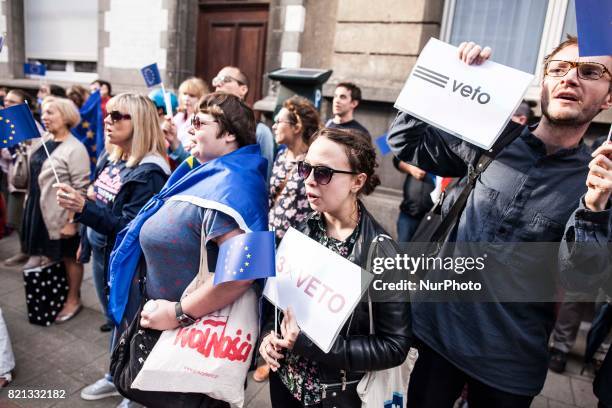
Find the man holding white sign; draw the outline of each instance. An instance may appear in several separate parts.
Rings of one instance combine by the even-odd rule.
[[[506,284],[530,289],[534,279],[543,279],[554,289],[556,260],[540,259],[534,254],[512,252],[512,242],[558,242],[562,240],[564,226],[586,190],[585,183],[591,156],[582,139],[591,121],[599,112],[612,106],[611,88],[612,56],[580,58],[576,39],[570,37],[545,58],[544,74],[541,83],[542,121],[533,128],[523,127],[516,139],[503,148],[475,182],[457,226],[447,241],[503,243],[510,249],[495,255],[506,264],[504,272],[493,276],[504,276],[507,281],[501,283],[483,274],[482,281],[487,285],[499,288]],[[554,319],[553,306],[549,303],[413,303],[413,330],[419,342],[419,358],[411,378],[409,407],[451,407],[467,382],[470,407],[527,407],[542,388],[547,372],[547,342]],[[484,150],[401,111],[389,131],[388,143],[398,158],[440,176],[463,177],[477,162]],[[484,73],[491,50],[472,43],[462,43],[458,51],[460,59],[472,67],[475,74]],[[597,210],[592,208],[578,214],[581,234],[590,234],[595,226],[587,221]],[[473,114],[463,118],[464,124],[477,129],[486,118]],[[520,273],[526,264],[538,267],[541,276],[525,276]],[[460,96],[461,104],[482,104],[476,98]],[[431,121],[440,124],[447,112],[439,111]],[[501,132],[500,139],[516,128],[509,126]],[[525,263],[522,268],[517,266],[517,254]],[[490,103],[504,96],[492,93]],[[511,81],[500,75],[498,82]],[[440,257],[450,245],[444,245]],[[523,83],[509,85],[522,87]]]
[[[432,37],[423,49],[409,78],[395,103],[395,107],[482,148],[487,149],[491,147],[522,100],[522,96],[533,79],[532,75],[489,61],[483,64],[477,69],[468,66],[456,58],[456,48]],[[478,117],[478,121],[464,120],[470,117]]]

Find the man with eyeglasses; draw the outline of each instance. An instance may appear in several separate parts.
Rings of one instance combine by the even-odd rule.
[[[226,66],[220,70],[218,74],[213,78],[211,82],[216,92],[220,91],[233,94],[244,100],[249,91],[249,82],[248,78],[239,68],[231,66]],[[263,122],[258,122],[256,128],[256,140],[260,147],[262,156],[267,159],[268,163],[267,174],[266,180],[269,184],[274,158],[274,137],[270,129]]]
[[[521,287],[520,294],[531,293],[536,284],[546,288],[546,295],[554,296],[558,264],[556,255],[543,259],[536,250],[515,250],[520,242],[561,242],[566,223],[576,208],[576,235],[593,235],[595,230],[606,229],[610,218],[609,200],[602,208],[601,197],[585,194],[587,175],[592,157],[582,139],[595,115],[612,106],[611,80],[612,56],[579,57],[576,37],[570,37],[545,58],[545,71],[541,83],[542,120],[536,125],[519,129],[520,135],[505,147],[478,178],[456,226],[447,241],[484,243],[495,250],[495,273],[475,272],[466,279],[476,278],[487,288],[514,290]],[[501,302],[419,302],[417,295],[412,304],[413,328],[419,350],[419,358],[411,375],[408,407],[451,407],[467,382],[469,407],[528,407],[542,389],[547,373],[547,343],[554,321],[553,303]],[[441,176],[463,177],[477,162],[483,150],[400,111],[389,132],[388,143],[399,159]],[[489,58],[491,50],[472,43],[462,43],[459,48],[459,57],[468,64],[479,64]],[[449,253],[451,245],[445,243],[437,256],[483,256],[483,246],[457,246],[454,253]],[[597,156],[604,166],[611,166],[610,150]],[[445,276],[442,271],[428,271],[428,278]],[[502,137],[517,126],[513,124],[507,128]]]

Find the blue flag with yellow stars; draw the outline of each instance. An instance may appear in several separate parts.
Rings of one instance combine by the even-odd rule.
[[[40,133],[37,127],[29,107],[25,103],[0,110],[0,148],[10,148],[28,139],[40,137]]]
[[[101,97],[99,91],[94,91],[80,109],[81,121],[72,131],[75,137],[81,141],[85,146],[89,154],[90,158],[91,176],[93,177],[98,156],[104,148],[104,140],[103,121],[101,105]]]
[[[250,280],[275,276],[275,236],[273,231],[254,231],[233,237],[225,241],[220,247],[215,270],[214,281],[214,285],[225,282],[240,280]]]

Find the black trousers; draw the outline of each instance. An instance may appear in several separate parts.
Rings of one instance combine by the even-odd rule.
[[[422,342],[418,341],[417,345],[419,356],[411,374],[408,393],[408,408],[451,408],[460,396],[465,384],[468,384],[468,404],[470,408],[529,408],[534,397],[512,394],[496,389],[470,377]]]

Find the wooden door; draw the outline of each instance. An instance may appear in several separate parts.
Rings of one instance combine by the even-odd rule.
[[[198,26],[196,75],[205,79],[210,86],[213,77],[225,66],[238,66],[248,77],[250,82],[249,91],[246,100],[251,107],[255,101],[261,99],[262,91],[262,78],[264,74],[264,61],[269,9],[269,4],[220,4],[216,2],[201,1],[199,9]]]

